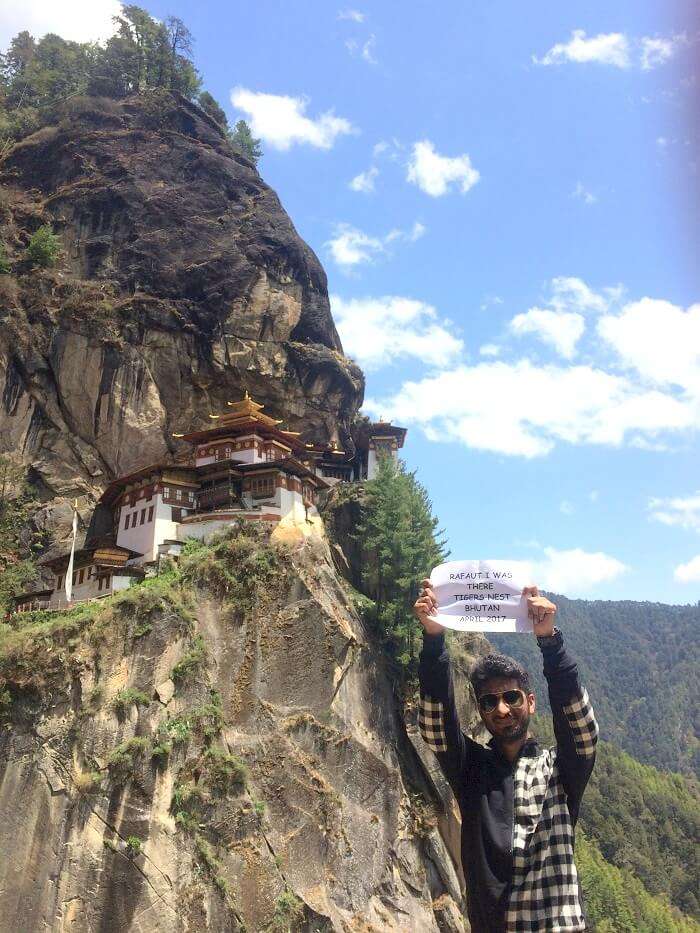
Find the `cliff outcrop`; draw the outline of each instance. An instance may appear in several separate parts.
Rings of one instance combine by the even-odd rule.
[[[408,735],[376,645],[354,608],[353,590],[334,571],[327,542],[319,537],[284,544],[249,526],[236,528],[208,545],[191,542],[179,565],[121,595],[62,614],[27,614],[0,638],[0,851],[0,929],[90,932],[265,931],[462,931],[460,885],[449,849],[456,841],[454,817],[441,803],[436,766],[409,725]]]
[[[0,232],[12,273],[0,276],[0,452],[14,452],[31,470],[31,479],[46,504],[38,521],[61,536],[71,515],[66,501],[81,494],[85,516],[111,477],[177,454],[175,434],[208,423],[208,417],[247,390],[289,429],[351,449],[349,426],[363,396],[362,372],[345,358],[330,314],[325,273],[314,254],[299,237],[274,192],[261,179],[252,163],[232,150],[219,126],[197,107],[182,98],[156,91],[126,100],[75,98],[67,102],[61,119],[16,144],[1,163]],[[32,268],[24,257],[30,234],[49,222],[63,245],[58,264],[50,269]]]

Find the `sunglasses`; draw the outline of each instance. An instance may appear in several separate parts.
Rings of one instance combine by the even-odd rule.
[[[498,693],[489,693],[481,695],[478,699],[478,704],[482,712],[488,713],[494,711],[497,707],[501,697],[510,708],[519,708],[523,706],[525,699],[525,695],[523,691],[517,689],[513,689]]]

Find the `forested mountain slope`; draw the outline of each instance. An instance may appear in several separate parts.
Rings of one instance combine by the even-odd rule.
[[[610,740],[639,760],[662,769],[697,774],[700,767],[700,652],[697,647],[700,628],[700,607],[629,601],[597,601],[571,600],[554,594],[559,609],[558,624],[565,635],[567,645],[575,655],[597,712],[603,738]],[[493,635],[489,639],[497,649],[518,658],[533,675],[540,704],[546,703],[546,692],[541,671],[541,658],[534,639],[518,635]]]

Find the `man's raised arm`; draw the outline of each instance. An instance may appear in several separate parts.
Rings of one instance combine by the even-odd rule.
[[[421,581],[421,594],[414,606],[414,613],[424,628],[424,638],[419,667],[420,692],[419,727],[423,739],[436,755],[443,771],[458,799],[472,739],[465,736],[461,729],[455,703],[449,655],[445,646],[445,628],[431,618],[438,604],[428,579]]]
[[[569,796],[569,805],[573,815],[578,809],[578,805],[594,765],[598,733],[598,728],[587,691],[580,685],[576,661],[565,651],[562,633],[554,627],[556,606],[544,597],[540,597],[536,587],[527,590],[529,613],[543,658],[543,671],[548,684],[549,696],[557,745],[557,759],[563,783]]]

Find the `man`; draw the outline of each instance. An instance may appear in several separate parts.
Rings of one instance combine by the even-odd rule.
[[[586,691],[579,685],[576,664],[564,650],[562,635],[554,626],[556,606],[538,592],[537,586],[525,588],[529,615],[543,658],[557,745],[550,749],[541,749],[529,731],[530,716],[535,712],[535,695],[531,692],[527,672],[513,659],[493,654],[478,660],[470,675],[482,721],[493,738],[484,747],[462,733],[455,705],[449,655],[445,647],[444,628],[433,619],[438,604],[429,580],[423,580],[421,593],[413,609],[425,631],[420,663],[420,702],[419,723],[423,739],[434,752],[459,804],[462,820],[462,863],[467,886],[468,913],[473,933],[560,933],[586,930],[576,870],[573,858],[575,825],[582,795],[593,768],[598,730]]]

